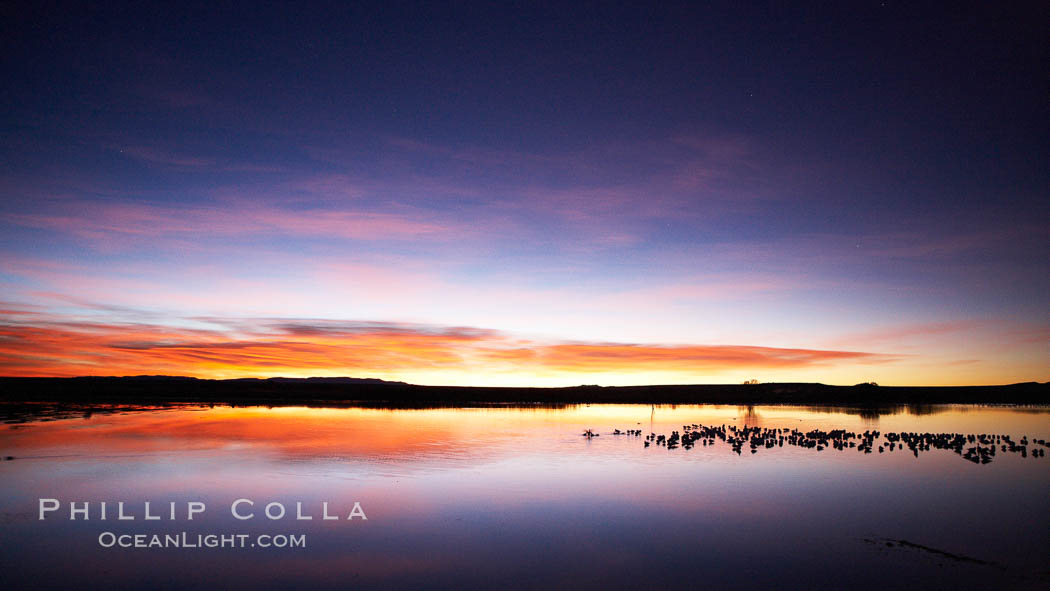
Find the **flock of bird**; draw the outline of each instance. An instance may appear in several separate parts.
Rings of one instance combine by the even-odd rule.
[[[668,435],[651,433],[644,436],[644,447],[659,446],[670,450],[679,447],[690,449],[696,446],[714,446],[716,441],[729,445],[739,456],[747,446],[753,455],[761,449],[770,449],[786,445],[823,451],[827,449],[842,451],[854,449],[862,453],[906,452],[918,457],[919,453],[935,449],[952,451],[966,460],[979,464],[988,464],[1000,453],[1013,453],[1025,458],[1045,458],[1046,448],[1050,448],[1050,441],[1023,436],[1016,441],[1008,435],[996,434],[929,433],[864,431],[859,433],[840,429],[828,431],[817,429],[804,432],[794,429],[747,426],[740,428],[734,425],[707,426],[700,424],[683,425],[682,431],[674,430]],[[642,429],[616,430],[611,433],[617,436],[642,437]],[[589,439],[601,435],[588,428],[582,435]]]

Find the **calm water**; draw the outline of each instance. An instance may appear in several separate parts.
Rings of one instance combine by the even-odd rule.
[[[592,405],[559,409],[527,408],[436,409],[176,408],[0,425],[0,455],[15,458],[0,462],[0,576],[14,588],[66,588],[79,585],[119,588],[667,588],[851,588],[1047,588],[1050,580],[1050,459],[1032,453],[1036,439],[1050,439],[1050,408],[943,406],[885,414],[799,407]],[[970,462],[951,450],[862,452],[783,445],[736,453],[721,440],[687,449],[645,444],[648,433],[668,435],[691,424],[807,431],[880,431],[876,446],[897,432],[1009,435],[1015,444],[1027,435],[1026,454],[999,450],[989,464]],[[247,534],[250,545],[260,534],[305,536],[306,548],[105,548],[99,540],[102,534],[180,535]],[[240,498],[252,499],[254,519],[236,520],[229,505]],[[325,500],[331,513],[345,518],[357,501],[368,519],[321,520]],[[69,502],[89,502],[89,519],[70,520]],[[283,520],[266,519],[264,506],[279,501],[288,512]],[[40,498],[59,500],[60,508],[39,519]],[[189,501],[204,503],[206,511],[186,520]],[[115,520],[117,500],[135,520]],[[613,430],[641,429],[644,436],[613,436]],[[163,519],[144,521],[144,501]],[[313,520],[295,520],[296,501]],[[107,501],[108,520],[100,521],[100,501]],[[176,502],[176,520],[169,520],[170,502]],[[601,437],[581,437],[590,428]]]

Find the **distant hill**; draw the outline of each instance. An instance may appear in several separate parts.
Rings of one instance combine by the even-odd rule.
[[[332,377],[314,377],[300,378],[278,377],[271,377],[269,378],[242,378],[230,381],[266,381],[270,382],[295,384],[299,383],[314,384],[363,384],[386,385],[408,385],[407,383],[398,381],[389,381],[376,378]]]
[[[255,404],[312,404],[368,402],[396,404],[545,403],[562,404],[585,403],[728,404],[814,404],[869,405],[956,403],[1050,404],[1050,383],[1034,382],[997,386],[933,387],[892,387],[863,384],[852,386],[832,386],[816,383],[784,383],[713,385],[662,385],[617,387],[583,386],[559,388],[520,388],[423,386],[370,378],[336,377],[209,380],[174,376],[150,376],[124,377],[34,378],[0,378],[0,402],[13,403],[38,401],[84,403],[121,403],[138,404],[180,402]]]
[[[278,376],[266,378],[236,378],[223,381],[247,383],[263,381],[285,383],[320,383],[343,384],[393,384],[408,385],[404,382],[396,381],[388,381],[376,378],[332,377],[310,377],[302,378],[282,377]],[[126,376],[70,378],[71,379],[92,379],[158,381],[197,381],[201,378],[182,376],[158,375],[138,375],[134,376]]]

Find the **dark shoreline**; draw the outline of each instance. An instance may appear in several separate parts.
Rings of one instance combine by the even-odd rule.
[[[377,403],[397,405],[551,404],[623,403],[665,404],[808,404],[879,406],[909,404],[1050,404],[1050,383],[1033,382],[998,386],[939,387],[833,386],[816,383],[778,383],[737,385],[674,385],[613,387],[585,386],[549,388],[419,386],[397,382],[343,378],[206,380],[192,378],[144,377],[0,378],[0,402],[9,404],[45,402],[87,404],[157,404],[174,403],[259,404],[264,405]]]

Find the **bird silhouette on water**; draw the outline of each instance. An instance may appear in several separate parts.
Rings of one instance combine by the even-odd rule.
[[[726,425],[705,425],[696,423],[684,425],[680,430],[674,430],[668,435],[651,432],[644,437],[644,447],[658,446],[671,450],[681,447],[688,450],[697,445],[713,446],[718,442],[728,445],[734,453],[741,455],[746,445],[750,454],[756,454],[763,449],[782,448],[786,445],[821,452],[828,450],[842,451],[855,450],[859,453],[870,454],[877,450],[880,454],[906,452],[917,458],[921,452],[936,450],[948,450],[975,464],[989,464],[998,452],[1016,454],[1023,458],[1045,458],[1045,448],[1050,448],[1050,441],[1039,439],[1029,440],[1026,435],[1016,441],[1006,434],[983,434],[892,432],[883,433],[878,430],[850,431],[843,429],[802,431],[797,429]],[[641,429],[616,430],[612,435],[641,436]],[[588,429],[583,435],[589,438],[599,435]]]

